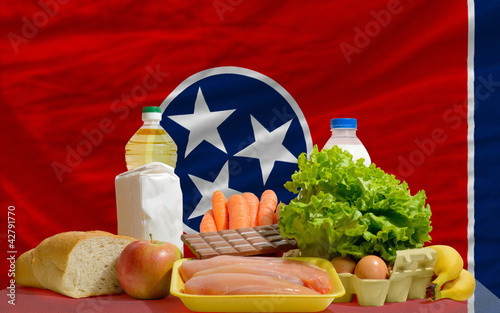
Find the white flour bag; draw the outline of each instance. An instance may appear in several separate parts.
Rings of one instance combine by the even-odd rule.
[[[183,243],[180,238],[183,233],[183,213],[182,194],[179,177],[174,172],[174,167],[158,162],[153,162],[118,175],[115,180],[117,211],[118,234],[132,237],[141,240],[150,240],[150,233],[156,241],[169,242],[176,245],[183,253]]]

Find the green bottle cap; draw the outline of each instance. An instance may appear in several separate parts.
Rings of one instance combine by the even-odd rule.
[[[145,106],[147,107],[143,107],[142,112],[145,113],[161,113],[161,108],[159,107],[149,106]]]

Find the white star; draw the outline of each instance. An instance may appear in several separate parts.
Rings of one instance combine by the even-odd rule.
[[[202,195],[201,199],[194,210],[191,214],[188,219],[195,218],[204,214],[207,210],[211,208],[211,201],[213,193],[217,190],[221,190],[228,200],[230,196],[242,192],[229,188],[229,171],[228,160],[219,173],[216,179],[212,182],[207,181],[198,177],[192,175],[188,175],[193,182],[198,190]]]
[[[221,138],[217,129],[235,110],[228,110],[211,112],[204,98],[204,97],[200,87],[198,90],[194,111],[192,114],[179,115],[169,116],[173,121],[190,131],[184,158],[186,157],[204,140],[226,153],[226,150]]]
[[[273,131],[270,132],[264,127],[251,115],[251,121],[254,132],[255,141],[245,148],[236,153],[235,156],[244,157],[255,158],[259,160],[262,172],[264,186],[273,168],[276,161],[279,161],[291,163],[296,163],[297,159],[287,148],[283,146],[283,141],[291,124],[292,120],[289,121]]]

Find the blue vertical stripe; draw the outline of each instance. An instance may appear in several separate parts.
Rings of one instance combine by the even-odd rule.
[[[500,139],[500,1],[482,0],[475,0],[474,78],[474,171],[474,204],[475,220],[474,237],[475,241],[474,256],[474,266],[475,276],[478,281],[498,297],[500,297]],[[478,296],[476,302],[480,300]]]

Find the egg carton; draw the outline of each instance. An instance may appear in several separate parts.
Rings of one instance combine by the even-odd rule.
[[[352,302],[355,294],[358,302],[362,306],[382,306],[386,302],[404,302],[408,299],[425,299],[426,285],[430,283],[432,278],[437,258],[437,252],[430,248],[422,248],[420,249],[397,250],[397,254],[393,269],[391,270],[389,279],[375,280],[377,279],[360,279],[354,275],[349,273],[338,273],[340,279],[346,291],[345,295],[339,298],[335,298],[333,302]]]

